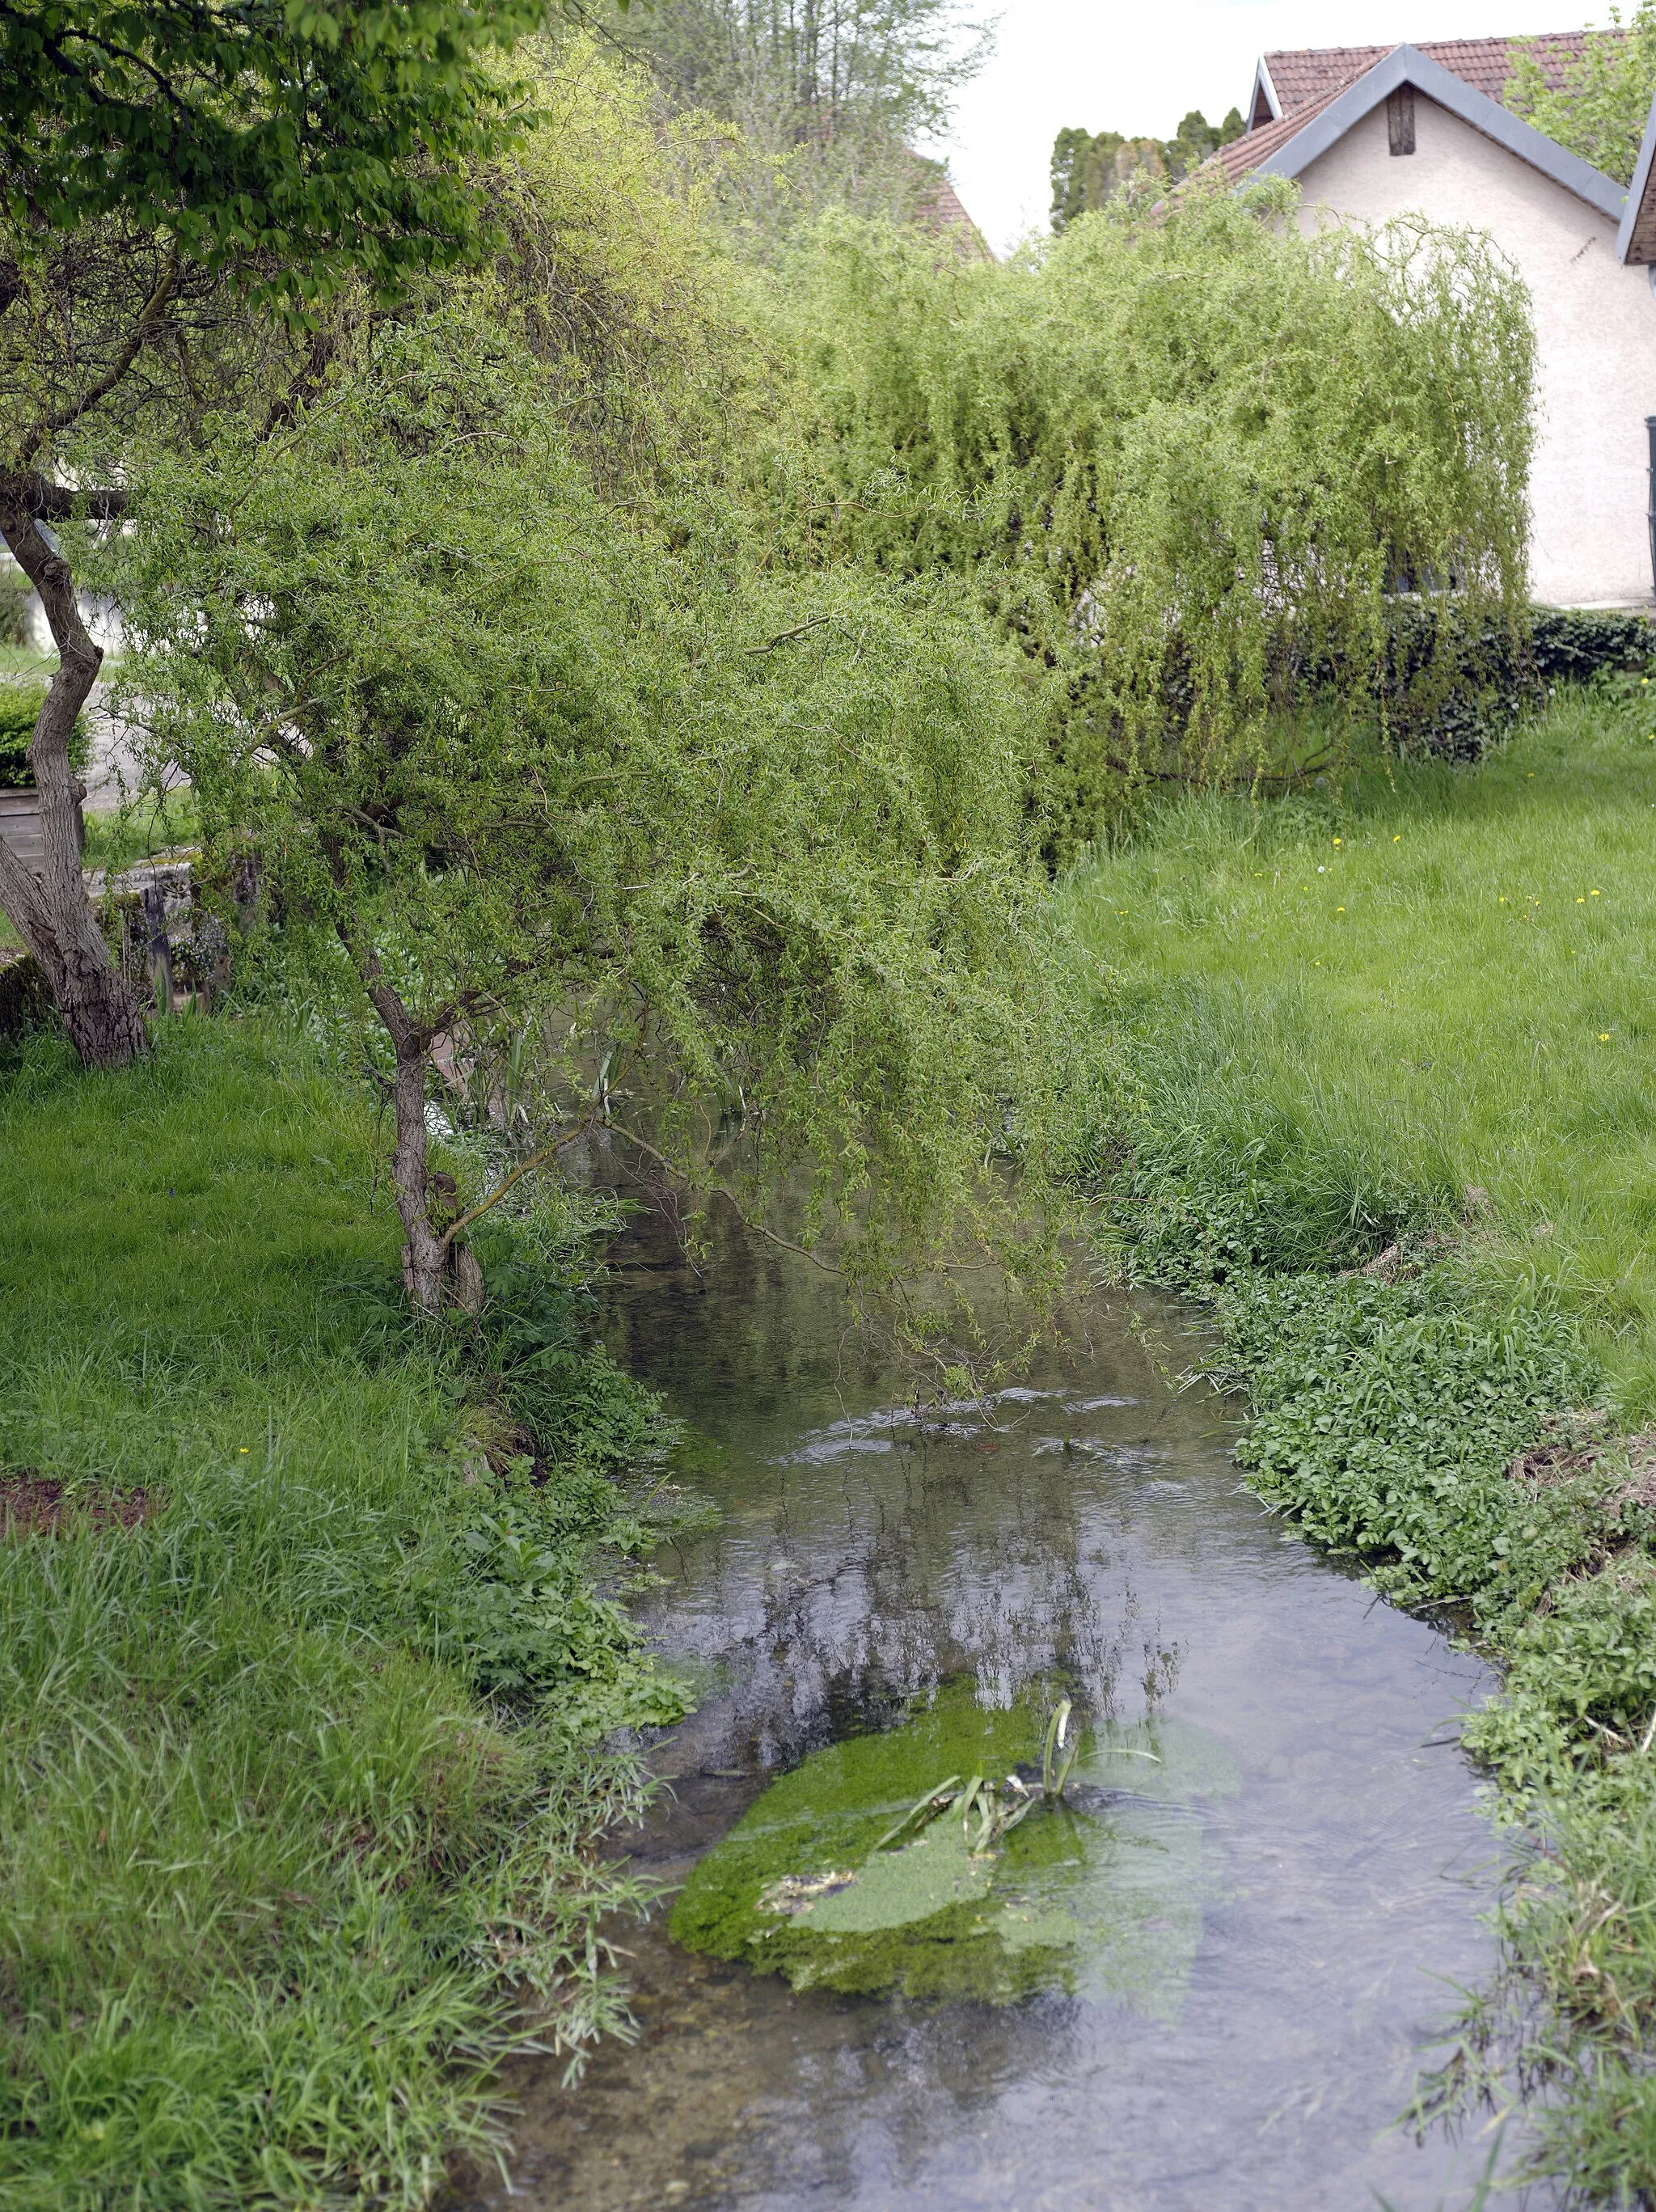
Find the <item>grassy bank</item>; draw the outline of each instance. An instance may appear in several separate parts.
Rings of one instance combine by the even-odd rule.
[[[1656,2089],[1647,2072],[1656,2021],[1656,1449],[1643,1433],[1656,1401],[1656,1028],[1650,991],[1656,930],[1656,744],[1640,704],[1575,695],[1477,769],[1421,766],[1259,809],[1221,799],[1171,805],[1069,886],[1074,919],[1107,978],[1110,1090],[1092,1164],[1110,1234],[1127,1266],[1214,1297],[1233,1378],[1252,1398],[1244,1459],[1256,1489],[1325,1543],[1358,1554],[1399,1602],[1445,1607],[1507,1667],[1505,1692],[1470,1730],[1512,1814],[1531,1820],[1544,1844],[1505,1913],[1510,1975],[1477,2011],[1441,2094],[1465,2094],[1496,2053],[1549,2085],[1542,2159],[1595,2201],[1656,2191]]]
[[[31,1039],[0,1070],[0,2200],[25,2212],[111,2205],[313,2204],[360,2190],[393,2204],[422,2202],[451,2148],[493,2141],[488,2075],[529,1994],[546,2042],[571,2051],[619,2013],[593,1929],[614,1890],[587,1856],[598,1826],[634,1802],[634,1778],[591,1747],[610,1724],[673,1711],[616,1606],[592,1595],[592,1547],[642,1540],[610,1479],[659,1460],[670,1439],[652,1400],[581,1345],[583,1249],[575,1223],[549,1267],[496,1269],[507,1295],[480,1330],[444,1337],[410,1332],[397,1308],[396,1221],[378,1178],[371,1103],[267,1030],[188,1018],[167,1025],[154,1063],[115,1079],[84,1075],[55,1041]]]

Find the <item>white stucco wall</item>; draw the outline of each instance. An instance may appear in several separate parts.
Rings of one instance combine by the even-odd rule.
[[[1305,227],[1317,223],[1319,209],[1377,221],[1412,209],[1436,220],[1486,230],[1520,270],[1532,293],[1538,341],[1539,421],[1532,485],[1531,593],[1539,603],[1564,605],[1651,605],[1653,589],[1647,522],[1647,415],[1656,414],[1656,302],[1646,268],[1621,266],[1614,258],[1615,225],[1581,200],[1416,91],[1415,97],[1416,153],[1391,155],[1384,102],[1302,173]]]

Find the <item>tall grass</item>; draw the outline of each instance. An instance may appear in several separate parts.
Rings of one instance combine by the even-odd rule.
[[[1656,685],[1650,711],[1576,693],[1477,769],[1425,765],[1371,775],[1345,791],[1259,807],[1213,798],[1163,806],[1125,848],[1075,874],[1067,896],[1086,945],[1113,975],[1136,1069],[1156,1093],[1156,1118],[1237,1158],[1251,1152],[1283,1186],[1280,1231],[1311,1258],[1350,1231],[1385,1238],[1402,1224],[1460,1225],[1471,1186],[1480,1264],[1579,1310],[1605,1358],[1623,1414],[1636,1420],[1656,1403]]]
[[[34,1040],[0,1072],[0,1467],[59,1480],[82,1504],[55,1534],[0,1533],[0,2201],[23,2212],[215,2203],[309,2205],[358,2191],[399,2205],[424,2202],[456,2146],[488,2152],[500,2139],[489,2078],[529,1997],[543,2040],[568,2051],[625,2019],[596,1933],[598,1912],[629,1894],[590,1858],[597,1829],[636,1805],[636,1778],[582,1747],[593,1718],[557,1692],[511,1707],[489,1699],[475,1626],[507,1585],[479,1583],[478,1535],[513,1509],[479,1470],[477,1389],[442,1343],[391,1337],[343,1279],[396,1273],[397,1242],[366,1102],[269,1032],[188,1019],[169,1026],[153,1062],[119,1078],[87,1076],[50,1040]],[[607,1616],[587,1646],[562,1622],[582,1677],[638,1687]],[[149,1511],[131,1528],[108,1525],[96,1502],[142,1487]],[[582,1470],[576,1535],[594,1534],[591,1468]],[[550,1565],[531,1590],[543,1613],[556,1601]]]

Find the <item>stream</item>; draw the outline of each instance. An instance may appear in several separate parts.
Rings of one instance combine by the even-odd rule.
[[[1401,2212],[1471,2206],[1492,2142],[1392,2128],[1435,2035],[1495,1959],[1486,1915],[1502,1869],[1456,1728],[1491,1686],[1481,1664],[1312,1551],[1244,1492],[1231,1455],[1234,1409],[1206,1386],[1175,1387],[1203,1340],[1176,1303],[1112,1293],[1087,1302],[1065,1352],[1047,1354],[992,1413],[914,1425],[898,1377],[860,1353],[834,1283],[804,1263],[730,1231],[704,1276],[682,1263],[665,1225],[646,1219],[619,1252],[605,1327],[613,1351],[717,1448],[697,1482],[721,1510],[716,1531],[664,1550],[641,1609],[668,1662],[695,1682],[699,1709],[654,1754],[664,1791],[643,1832],[620,1839],[646,1871],[676,1887],[778,1778],[950,1695],[993,1714],[1071,1694],[1104,1747],[1188,1772],[1185,1787],[1108,1792],[1132,1938],[1067,1982],[1004,2002],[839,1994],[680,1948],[662,1911],[625,1943],[640,2040],[601,2047],[573,2092],[550,2060],[519,2066],[513,2195],[494,2179],[461,2191],[460,2204],[576,2212],[675,2205],[1003,2212],[1335,2212],[1384,2203]]]

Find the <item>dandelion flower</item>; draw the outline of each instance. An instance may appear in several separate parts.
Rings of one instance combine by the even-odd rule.
[[[1347,910],[1343,905],[1337,908],[1337,913],[1343,914]]]
[[[1598,1041],[1604,1042],[1611,1041],[1611,1032],[1599,1032]]]
[[[1590,891],[1590,896],[1598,896],[1601,895],[1598,890],[1595,889]]]
[[[1332,840],[1333,845],[1336,848],[1339,848],[1343,843],[1343,840],[1337,836]]]
[[[1580,903],[1586,903],[1585,897],[1578,896],[1575,902]]]
[[[248,1455],[250,1448],[243,1447],[240,1449],[240,1455]]]
[[[1393,841],[1395,842],[1401,842],[1400,834],[1394,835]]]

